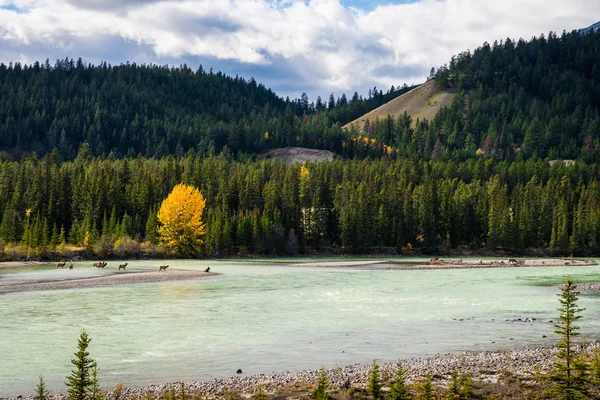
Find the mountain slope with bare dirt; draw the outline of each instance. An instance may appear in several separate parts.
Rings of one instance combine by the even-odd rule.
[[[382,119],[390,115],[395,119],[406,112],[412,117],[413,128],[415,126],[417,119],[422,120],[424,119],[431,120],[441,108],[449,105],[456,94],[452,91],[438,91],[435,87],[435,81],[431,80],[405,94],[398,97],[379,107],[344,126],[344,128],[349,129],[354,125],[360,130],[367,119],[372,122],[379,118]]]

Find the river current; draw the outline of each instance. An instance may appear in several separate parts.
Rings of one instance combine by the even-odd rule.
[[[119,380],[126,386],[207,379],[234,375],[239,367],[245,374],[266,373],[277,370],[295,370],[361,363],[451,352],[508,349],[529,346],[550,346],[557,340],[552,321],[556,321],[559,288],[569,276],[576,282],[600,282],[600,266],[575,267],[513,268],[434,270],[394,270],[392,264],[351,268],[286,267],[288,260],[269,260],[243,261],[128,261],[128,271],[154,270],[166,263],[173,269],[203,269],[207,266],[220,275],[206,279],[49,291],[26,292],[0,295],[0,397],[33,394],[39,375],[43,375],[52,393],[66,392],[64,382],[72,367],[71,362],[80,331],[84,328],[93,339],[88,350],[99,366],[101,384],[109,389]],[[0,268],[0,285],[115,274],[117,262],[110,262],[106,270],[98,270],[89,262],[80,262],[72,271],[55,269],[53,265],[17,268]],[[586,309],[580,322],[582,339],[600,339],[600,295],[581,294],[578,305]]]

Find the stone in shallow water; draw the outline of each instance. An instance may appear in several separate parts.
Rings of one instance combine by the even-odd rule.
[[[239,374],[243,373],[242,369],[239,369],[235,372],[238,374]]]

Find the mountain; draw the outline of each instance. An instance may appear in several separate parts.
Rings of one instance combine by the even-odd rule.
[[[440,109],[449,105],[454,97],[455,92],[436,90],[434,81],[429,81],[424,84],[388,102],[351,122],[343,127],[347,129],[354,127],[360,130],[364,127],[364,123],[368,120],[372,122],[379,118],[385,118],[391,115],[395,120],[406,112],[412,117],[413,127],[418,119],[422,120],[425,119],[432,120]]]
[[[586,28],[582,29],[579,30],[580,33],[586,34],[590,32],[594,32],[600,29],[600,21]]]
[[[486,43],[472,52],[466,51],[453,57],[448,64],[440,67],[435,74],[435,80],[393,101],[349,126],[349,135],[389,146],[397,157],[417,157],[425,160],[487,158],[510,161],[533,158],[564,159],[579,159],[589,162],[600,162],[600,29],[583,36],[575,31],[558,36],[554,33],[527,41],[509,39],[491,44]],[[436,94],[447,101],[440,102],[439,112],[428,114],[428,119],[415,123],[417,118],[422,118],[425,105],[431,109],[429,96]],[[372,119],[366,132],[362,125],[367,116],[380,117],[376,121]],[[416,106],[407,106],[413,100]],[[386,113],[391,114],[391,118],[385,118]]]

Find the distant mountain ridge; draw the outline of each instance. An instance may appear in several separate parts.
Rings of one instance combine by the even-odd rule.
[[[600,21],[586,28],[582,29],[579,30],[580,33],[586,34],[590,32],[594,32],[600,29]]]

